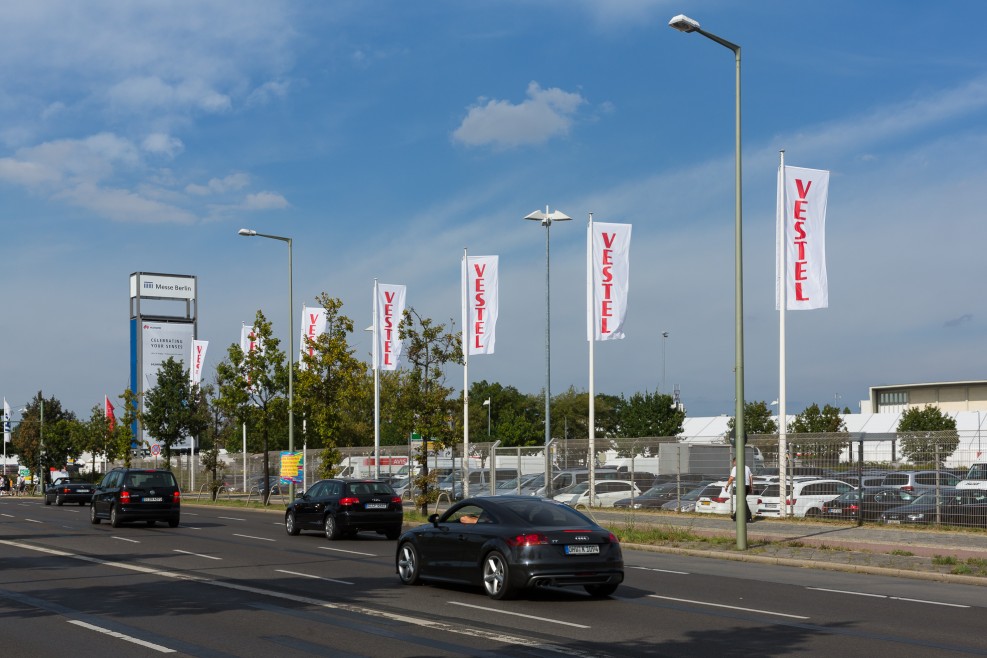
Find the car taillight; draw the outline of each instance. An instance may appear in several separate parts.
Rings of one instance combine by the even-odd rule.
[[[914,491],[914,487],[910,485],[906,485],[901,487],[902,492],[903,491],[910,491],[908,492]]]
[[[549,542],[547,536],[539,533],[529,533],[515,536],[507,539],[507,543],[512,546],[519,547],[548,544]]]
[[[857,511],[859,510],[859,506],[857,505],[851,505],[847,507],[851,511]]]
[[[619,540],[617,536],[612,533],[609,533],[609,542],[613,544],[619,544]]]
[[[401,497],[397,496],[393,496],[390,503],[400,506],[402,505],[402,501]]]
[[[760,498],[757,499],[757,504],[759,505],[763,504],[763,500]]]
[[[63,489],[63,493],[68,494],[70,491],[71,490],[67,487],[64,487]]]
[[[712,498],[712,501],[718,503],[725,503],[729,501],[731,499],[724,497],[716,497]]]
[[[360,499],[356,497],[345,497],[341,498],[339,502],[340,506],[347,506],[356,505],[360,503]]]
[[[120,493],[120,501],[122,504],[126,504],[130,502],[131,496],[130,491],[125,490]]]
[[[180,503],[181,495],[179,490],[175,490],[172,496],[172,502],[176,504]]]
[[[793,499],[786,499],[786,505],[788,505],[792,506],[796,504],[796,499],[792,498]]]

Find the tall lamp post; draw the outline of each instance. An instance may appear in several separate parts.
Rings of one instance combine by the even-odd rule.
[[[239,236],[252,237],[261,237],[286,242],[288,247],[289,318],[288,331],[289,378],[288,387],[288,450],[293,456],[294,450],[293,385],[294,356],[293,337],[293,318],[294,314],[293,299],[293,275],[292,252],[292,238],[260,233],[254,230],[243,228],[238,231]],[[295,493],[295,484],[293,475],[289,488],[289,499],[294,501]]]
[[[664,391],[666,386],[665,372],[666,356],[666,342],[669,336],[669,331],[663,331],[661,335],[662,337],[662,367],[661,390]]]
[[[546,351],[545,417],[545,479],[546,495],[551,495],[551,463],[549,451],[551,441],[550,386],[550,248],[550,228],[552,223],[556,221],[570,221],[572,218],[557,210],[549,212],[550,207],[546,206],[545,211],[536,210],[523,218],[527,220],[539,221],[546,229]]]
[[[487,407],[488,411],[488,440],[491,435],[491,398],[487,398],[482,405]]]
[[[736,338],[735,393],[735,447],[737,474],[737,502],[746,504],[745,457],[744,393],[743,346],[743,287],[742,264],[742,201],[741,126],[741,47],[716,35],[701,29],[699,22],[681,14],[670,19],[669,26],[683,33],[697,33],[733,51],[735,58],[735,213],[735,283],[736,313],[735,330]],[[745,551],[747,547],[746,514],[739,512],[736,516],[737,537],[737,548]]]

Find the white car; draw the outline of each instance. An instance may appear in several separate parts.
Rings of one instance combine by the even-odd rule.
[[[721,481],[708,486],[700,495],[696,502],[694,511],[698,513],[721,514],[735,518],[736,500],[736,493],[735,488],[728,493],[725,489],[726,481]],[[754,513],[757,509],[759,500],[759,494],[768,484],[755,481],[751,490],[747,492],[747,514],[748,520],[753,520]]]
[[[788,501],[788,505],[794,517],[804,517],[817,518],[821,516],[823,505],[843,494],[856,488],[840,480],[815,478],[811,479],[796,478],[792,485],[792,494]],[[782,516],[783,507],[780,498],[778,484],[771,484],[759,495],[756,511],[757,516],[778,517]]]
[[[641,491],[634,482],[619,480],[602,480],[595,483],[595,496],[592,507],[613,507],[615,502],[622,499],[641,495]],[[556,501],[562,502],[572,507],[579,505],[589,506],[589,482],[583,482],[554,497]]]
[[[958,489],[987,489],[987,463],[974,463],[970,468],[964,479],[959,482],[954,486]]]

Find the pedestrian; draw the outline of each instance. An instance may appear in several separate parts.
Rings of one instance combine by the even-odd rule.
[[[14,495],[23,495],[25,491],[26,485],[26,480],[23,475],[19,475],[17,482],[17,493]]]
[[[737,499],[736,507],[739,512],[741,502],[744,504],[746,512],[746,494],[750,494],[753,486],[753,477],[751,469],[745,464],[744,470],[745,490],[745,496],[743,500]],[[736,458],[733,458],[731,471],[725,487],[728,495],[736,495],[735,486],[737,472],[736,465]],[[747,515],[750,520],[751,516],[748,511]]]

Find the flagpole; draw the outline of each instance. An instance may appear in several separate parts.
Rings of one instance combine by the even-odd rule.
[[[463,462],[464,466],[463,485],[463,498],[469,497],[469,471],[468,466],[469,444],[469,415],[468,411],[469,391],[468,365],[469,345],[469,321],[467,297],[468,293],[468,261],[467,248],[464,248],[462,267],[462,286],[461,295],[463,328],[462,333],[462,345],[464,369],[463,400]]]
[[[379,373],[380,367],[378,349],[378,333],[379,329],[378,324],[378,281],[375,277],[374,283],[373,306],[373,343],[372,354],[374,377],[374,434],[375,478],[379,478],[380,448],[380,392]]]
[[[589,402],[588,437],[588,452],[587,461],[589,489],[589,506],[592,507],[595,499],[595,342],[595,292],[593,282],[593,214],[591,211],[588,216],[587,249],[587,300],[589,352]]]
[[[781,150],[778,176],[777,207],[778,252],[780,276],[779,295],[779,389],[778,408],[779,438],[778,447],[779,491],[780,501],[783,517],[787,517],[789,512],[788,499],[787,458],[787,421],[786,398],[787,381],[786,372],[786,328],[787,286],[787,246],[785,242],[786,228],[785,224],[786,204],[784,150]]]

